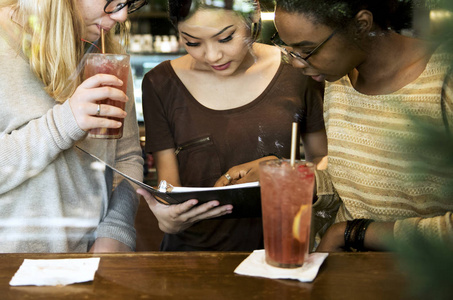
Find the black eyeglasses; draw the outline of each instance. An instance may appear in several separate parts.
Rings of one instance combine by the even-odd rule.
[[[335,30],[324,40],[319,44],[309,53],[304,57],[300,54],[294,51],[293,47],[291,47],[285,44],[280,38],[277,31],[271,38],[271,42],[280,49],[282,53],[291,58],[293,58],[297,59],[301,62],[306,65],[310,65],[309,64],[307,60],[320,49],[322,45],[323,45],[333,37],[337,31]]]
[[[116,13],[122,9],[127,6],[127,10],[128,14],[132,13],[136,11],[148,3],[148,1],[146,0],[130,0],[126,1],[122,0],[107,0],[107,3],[104,8],[104,12],[108,14]]]

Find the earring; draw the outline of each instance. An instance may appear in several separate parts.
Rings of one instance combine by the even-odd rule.
[[[259,22],[253,22],[251,25],[251,36],[253,41],[256,41],[258,38],[261,30],[261,20],[260,18]]]
[[[257,25],[255,22],[251,24],[251,36],[253,41],[257,40],[256,39],[256,29]]]

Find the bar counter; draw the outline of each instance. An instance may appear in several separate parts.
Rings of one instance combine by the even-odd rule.
[[[7,299],[189,299],[248,299],[349,299],[403,299],[407,296],[405,278],[404,274],[398,269],[394,255],[390,253],[330,253],[320,269],[317,277],[311,284],[292,280],[278,280],[238,275],[232,271],[250,254],[239,252],[198,252],[190,253],[138,252],[119,254],[0,254],[0,299]],[[25,258],[32,259],[86,258],[89,257],[102,257],[94,281],[64,286],[50,287],[38,287],[34,286],[10,287],[9,282]]]

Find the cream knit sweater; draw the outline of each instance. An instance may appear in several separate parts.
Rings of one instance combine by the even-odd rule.
[[[453,131],[453,81],[446,76],[450,57],[439,48],[432,56],[425,70],[416,80],[392,94],[371,96],[362,94],[353,88],[347,76],[326,86],[324,113],[328,138],[328,170],[317,173],[319,201],[314,207],[318,209],[336,197],[341,199],[342,203],[336,217],[336,222],[359,218],[369,218],[379,221],[396,221],[394,229],[395,238],[402,239],[406,237],[409,231],[417,231],[428,237],[436,237],[453,242],[453,197],[442,192],[447,179],[435,173],[438,166],[432,166],[430,173],[416,171],[420,162],[417,154],[431,155],[421,146],[413,147],[413,142],[422,137],[415,123],[424,122],[446,130],[441,111],[441,96],[444,86],[445,98],[445,113],[449,123],[450,131]]]
[[[114,174],[109,170],[104,170],[87,155],[74,147],[77,145],[103,159],[129,175],[141,180],[143,175],[143,161],[139,144],[138,129],[133,101],[129,101],[126,106],[128,114],[124,127],[123,139],[117,140],[86,139],[86,133],[78,127],[68,102],[58,104],[44,92],[42,84],[31,72],[28,62],[11,47],[0,32],[0,244],[0,252],[86,252],[96,237],[106,237],[118,240],[132,248],[135,248],[135,237],[134,220],[138,205],[138,200],[134,188],[127,182],[119,178],[114,183]],[[128,84],[128,98],[133,99],[132,84]]]

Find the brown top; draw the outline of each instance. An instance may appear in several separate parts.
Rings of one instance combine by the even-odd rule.
[[[179,173],[182,186],[213,186],[217,179],[231,167],[260,158],[271,153],[290,158],[291,144],[291,123],[298,120],[301,132],[315,132],[324,128],[322,113],[322,85],[305,76],[298,70],[287,64],[282,63],[269,85],[259,97],[247,104],[237,108],[225,110],[214,110],[201,105],[189,92],[175,73],[168,60],[148,72],[143,81],[143,107],[146,129],[146,151],[153,152],[174,148],[178,150]],[[174,235],[166,235],[164,239],[163,250],[175,251],[204,250],[235,251],[246,251],[262,248],[262,228],[261,219],[230,219],[228,220],[208,220],[197,223],[181,233]]]

